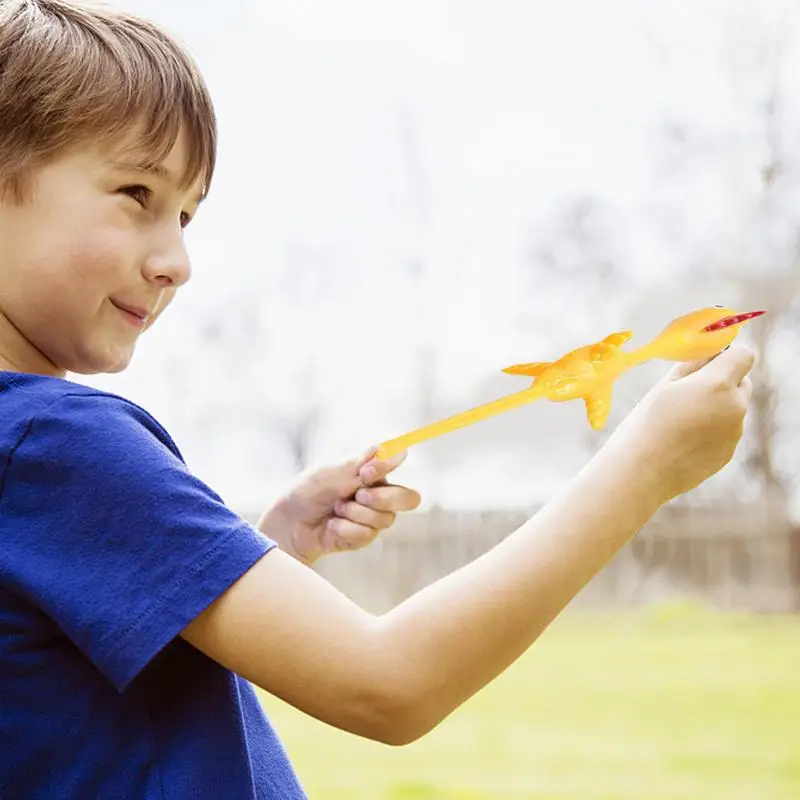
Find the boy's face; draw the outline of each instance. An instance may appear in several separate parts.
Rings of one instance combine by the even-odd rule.
[[[138,338],[168,306],[178,288],[190,278],[190,265],[181,230],[196,211],[201,183],[184,192],[176,182],[182,176],[187,152],[183,135],[161,165],[172,178],[141,172],[124,151],[78,150],[39,170],[33,177],[24,203],[0,194],[0,368],[62,376],[67,372],[86,374],[121,371],[129,364]]]

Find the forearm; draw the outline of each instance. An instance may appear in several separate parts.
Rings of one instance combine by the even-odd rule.
[[[404,675],[405,691],[413,704],[414,737],[423,734],[515,661],[582,589],[656,512],[661,502],[655,475],[611,448],[597,456],[555,499],[512,535],[484,556],[419,592],[383,617],[381,633],[392,653],[398,679]]]
[[[424,734],[518,658],[567,604],[659,508],[661,494],[653,476],[623,448],[606,446],[554,501],[489,553],[427,588],[379,618],[365,612],[322,578],[276,550],[258,563],[184,631],[184,637],[210,657],[303,711],[345,730],[393,744],[404,744]]]
[[[387,743],[401,744],[418,738],[504,670],[529,647],[563,609],[653,515],[666,500],[692,488],[727,464],[740,440],[750,385],[744,381],[752,360],[728,351],[703,368],[671,373],[648,403],[628,418],[586,468],[536,516],[490,552],[379,617],[367,614],[315,573],[276,549],[251,568],[184,631],[184,637],[208,656],[297,707],[329,723]]]

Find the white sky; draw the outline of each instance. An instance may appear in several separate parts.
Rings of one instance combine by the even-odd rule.
[[[742,40],[732,51],[724,27],[743,9],[758,8],[757,19],[779,20],[778,3],[675,2],[671,3],[493,0],[362,0],[200,3],[187,0],[120,0],[120,4],[165,23],[189,43],[202,64],[218,104],[221,132],[219,173],[213,193],[188,236],[196,274],[174,314],[149,335],[128,375],[93,380],[141,401],[173,431],[193,465],[233,504],[250,505],[291,474],[279,439],[236,413],[244,396],[258,391],[257,408],[291,408],[298,391],[288,365],[309,353],[318,365],[318,390],[327,420],[312,455],[327,461],[419,424],[413,347],[420,335],[436,340],[441,373],[437,386],[448,414],[520,386],[498,371],[510,362],[549,359],[614,325],[653,334],[678,312],[727,299],[693,290],[685,272],[697,258],[711,258],[753,213],[761,151],[741,94],[761,85],[747,57],[754,26],[746,16],[738,27]],[[431,458],[449,463],[437,488],[451,504],[533,503],[582,463],[587,432],[581,410],[536,406],[419,448],[403,475],[425,491]],[[613,244],[636,281],[673,283],[671,298],[634,295],[621,306],[615,298],[551,295],[523,277],[520,266],[527,239],[548,234],[547,216],[577,194],[598,196],[611,215]],[[670,155],[658,137],[666,121],[683,124],[702,156],[688,163]],[[192,336],[197,323],[222,325],[231,350],[207,353]],[[284,284],[294,269],[335,298],[324,302],[314,291],[287,296]],[[647,219],[654,209],[675,216],[680,237],[660,240]],[[407,264],[416,256],[428,264],[424,303],[409,282]],[[207,403],[221,435],[209,438],[185,405]],[[553,321],[554,328],[523,331],[516,323],[521,311]],[[246,314],[256,314],[258,329],[242,334]],[[519,463],[523,478],[497,478]],[[191,376],[180,379],[176,357]],[[621,408],[633,397],[621,389]]]

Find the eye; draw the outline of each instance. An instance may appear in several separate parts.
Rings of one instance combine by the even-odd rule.
[[[147,208],[149,203],[152,199],[154,193],[150,188],[144,185],[130,185],[119,190],[133,199],[144,208]],[[192,216],[185,212],[181,212],[180,217],[180,224],[182,229],[186,228],[192,220]]]
[[[142,185],[134,185],[123,187],[120,191],[128,195],[144,208],[146,208],[148,203],[152,196],[153,192],[149,187]]]

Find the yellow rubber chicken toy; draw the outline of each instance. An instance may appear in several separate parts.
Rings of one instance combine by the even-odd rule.
[[[619,348],[634,336],[630,330],[615,332],[598,342],[573,350],[554,362],[535,362],[511,366],[504,369],[505,373],[533,377],[533,383],[529,388],[423,427],[382,443],[376,455],[382,461],[417,444],[541,398],[556,402],[583,399],[591,428],[598,430],[605,426],[612,404],[613,383],[625,372],[635,366],[650,360],[657,359],[680,362],[700,360],[714,356],[735,340],[741,324],[764,313],[760,311],[738,313],[720,305],[693,311],[675,319],[653,340],[637,350],[626,352]]]

